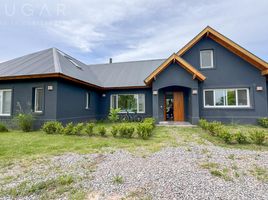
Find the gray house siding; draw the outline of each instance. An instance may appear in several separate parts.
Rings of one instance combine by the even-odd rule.
[[[185,119],[195,124],[199,121],[199,111],[198,94],[192,96],[192,90],[194,89],[198,90],[198,86],[199,82],[197,80],[193,80],[192,75],[180,66],[174,63],[169,66],[155,78],[157,79],[153,81],[152,88],[153,91],[158,91],[158,95],[153,95],[153,114],[154,118],[158,121],[164,121],[164,91],[184,91],[184,101]]]
[[[100,106],[100,113],[101,119],[103,119],[107,118],[110,108],[110,98],[112,94],[145,94],[145,113],[143,114],[139,113],[137,114],[143,117],[151,117],[152,115],[152,92],[151,88],[147,88],[149,89],[127,89],[109,90],[104,91],[101,93]]]
[[[99,110],[101,106],[100,101],[100,93],[94,90],[75,84],[62,80],[57,81],[58,86],[57,101],[57,114],[56,116],[57,120],[62,122],[65,124],[69,122],[80,122],[99,119]],[[90,104],[88,109],[86,109],[86,93],[88,92],[90,96]]]
[[[207,78],[204,82],[200,83],[199,95],[200,113],[200,117],[210,120],[219,120],[224,122],[251,123],[256,123],[256,118],[267,116],[267,89],[266,78],[262,76],[260,70],[250,64],[209,38],[204,38],[182,56],[185,60],[194,66],[204,74]],[[249,88],[251,108],[204,108],[203,101],[203,89],[216,89],[219,88]],[[200,50],[204,50],[206,49],[212,49],[214,53],[214,69],[200,69]],[[262,86],[264,91],[256,91],[256,86]]]
[[[44,109],[43,113],[33,113],[35,119],[35,127],[39,127],[44,121],[51,120],[56,120],[56,111],[57,91],[57,82],[54,80],[29,80],[25,81],[19,81],[13,82],[15,81],[1,82],[0,85],[0,89],[12,89],[12,97],[11,116],[0,116],[0,120],[5,122],[12,127],[11,120],[16,114],[21,112],[28,113],[32,112],[33,108],[33,92],[34,88],[39,87],[44,88]],[[49,86],[53,86],[53,91],[48,91],[47,88]]]

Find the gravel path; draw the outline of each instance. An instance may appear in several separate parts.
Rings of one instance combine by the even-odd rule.
[[[85,155],[71,154],[67,154],[50,158],[46,160],[37,161],[25,170],[19,165],[0,170],[0,184],[3,189],[13,188],[17,186],[22,182],[26,180],[32,183],[42,181],[56,177],[63,174],[71,175],[77,178],[71,187],[85,191],[87,199],[119,199],[123,198],[130,199],[236,199],[268,199],[268,152],[262,152],[221,148],[212,145],[206,146],[192,144],[188,146],[175,148],[167,148],[162,150],[147,157],[137,157],[125,151],[120,150],[110,154],[91,154]],[[29,196],[17,198],[21,199],[39,199],[41,194],[33,194]],[[3,181],[9,176],[16,177],[12,182]],[[0,196],[0,199],[12,199],[8,196]],[[67,197],[63,195],[57,199],[66,199]]]

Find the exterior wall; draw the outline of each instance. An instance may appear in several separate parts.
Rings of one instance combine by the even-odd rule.
[[[143,117],[151,117],[152,115],[152,92],[151,88],[147,88],[149,89],[131,89],[125,90],[127,89],[117,90],[110,90],[104,91],[101,93],[100,104],[100,108],[99,112],[100,116],[100,119],[104,119],[107,118],[110,108],[110,98],[112,94],[145,94],[145,113],[143,114],[139,113],[137,114]],[[102,94],[105,94],[105,97],[102,96]]]
[[[164,90],[171,87],[175,87],[172,89],[180,89],[184,88],[184,95],[186,116],[186,120],[188,120],[195,125],[199,119],[199,110],[198,95],[191,95],[193,89],[198,89],[198,84],[199,84],[197,80],[193,80],[192,75],[180,66],[174,63],[169,66],[162,72],[159,74],[153,82],[152,89],[154,91],[158,91],[158,95],[153,95],[153,114],[154,118],[158,121],[164,121]]]
[[[19,112],[30,113],[33,108],[33,88],[38,87],[44,87],[44,112],[39,114],[40,113],[32,113],[35,117],[35,127],[39,127],[44,121],[51,120],[56,120],[56,112],[57,90],[57,82],[54,80],[36,80],[32,81],[30,80],[24,81],[19,81],[13,82],[15,81],[1,82],[0,85],[0,89],[12,89],[12,101],[11,116],[0,116],[0,120],[6,122],[7,124],[12,126],[11,121],[14,116]],[[49,85],[54,87],[53,91],[48,91],[47,88]]]
[[[268,111],[267,100],[267,89],[266,78],[262,76],[260,70],[259,70],[250,64],[209,38],[204,38],[183,55],[183,58],[203,73],[208,78],[202,83],[200,83],[199,91],[200,117],[210,120],[219,120],[224,122],[247,123],[256,123],[256,118],[267,116]],[[203,89],[232,88],[240,88],[245,87],[250,89],[250,98],[251,108],[204,108],[203,103]],[[200,50],[204,49],[213,49],[214,53],[214,69],[200,69]],[[264,90],[260,92],[256,91],[256,86],[262,86]]]
[[[57,101],[57,113],[56,117],[58,121],[60,121],[65,124],[69,122],[81,122],[98,119],[100,117],[99,110],[101,106],[100,101],[100,95],[97,91],[75,84],[62,80],[57,81],[58,86]],[[89,92],[90,96],[90,107],[86,110],[86,93]]]

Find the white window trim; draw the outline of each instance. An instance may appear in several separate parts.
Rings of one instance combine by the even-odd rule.
[[[90,97],[90,93],[88,92],[86,92],[86,105],[85,109],[89,109],[90,108],[89,101]]]
[[[11,116],[11,112],[12,102],[12,89],[0,89],[1,96],[1,100],[2,104],[0,106],[0,116]],[[4,99],[3,94],[6,90],[6,92],[11,92],[11,101],[10,114],[6,114],[2,113],[3,111],[3,97]]]
[[[248,108],[250,107],[250,103],[249,88],[220,88],[218,89],[204,89],[203,92],[203,104],[204,108]],[[227,102],[227,91],[230,90],[235,90],[236,96],[236,105],[225,105],[223,106],[215,105],[215,90],[225,90],[225,92],[226,92],[224,101]],[[238,105],[238,90],[246,90],[247,92],[247,105]],[[214,106],[206,105],[205,98],[205,92],[208,91],[213,91],[213,96]]]
[[[203,69],[207,69],[214,68],[214,51],[212,50],[200,50],[200,68]],[[202,63],[203,65],[202,58],[202,52],[210,52],[211,54],[211,64],[213,65],[209,66],[203,66]]]
[[[113,97],[116,96],[116,108],[118,108],[118,96],[123,95],[131,95],[136,96],[137,102],[137,113],[144,114],[145,112],[146,105],[145,94],[141,93],[136,94],[130,93],[132,94],[112,94],[110,97],[110,108],[112,108],[112,105]],[[140,94],[144,95],[144,107],[143,105],[144,111],[142,112],[139,111],[139,100],[138,95]],[[126,111],[120,111],[121,112],[118,112],[122,114],[127,113]],[[133,113],[135,112],[127,112],[129,113]]]
[[[39,87],[35,88],[34,96],[34,100],[35,104],[34,105],[34,112],[37,113],[43,113],[43,110],[37,110],[37,97],[36,93],[37,95],[37,90],[43,90],[43,96],[44,94],[44,89],[42,87]],[[44,105],[44,102],[43,103]]]

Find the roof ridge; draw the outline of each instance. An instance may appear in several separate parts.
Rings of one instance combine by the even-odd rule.
[[[164,60],[167,58],[160,58],[158,59],[154,59],[142,60],[124,61],[120,62],[106,63],[91,64],[87,64],[87,66],[91,66],[102,65],[107,65],[116,64],[129,63],[138,62],[155,61],[160,60]]]
[[[53,58],[55,70],[56,73],[62,73],[62,71],[58,55],[57,52],[59,51],[55,48],[52,48]]]

